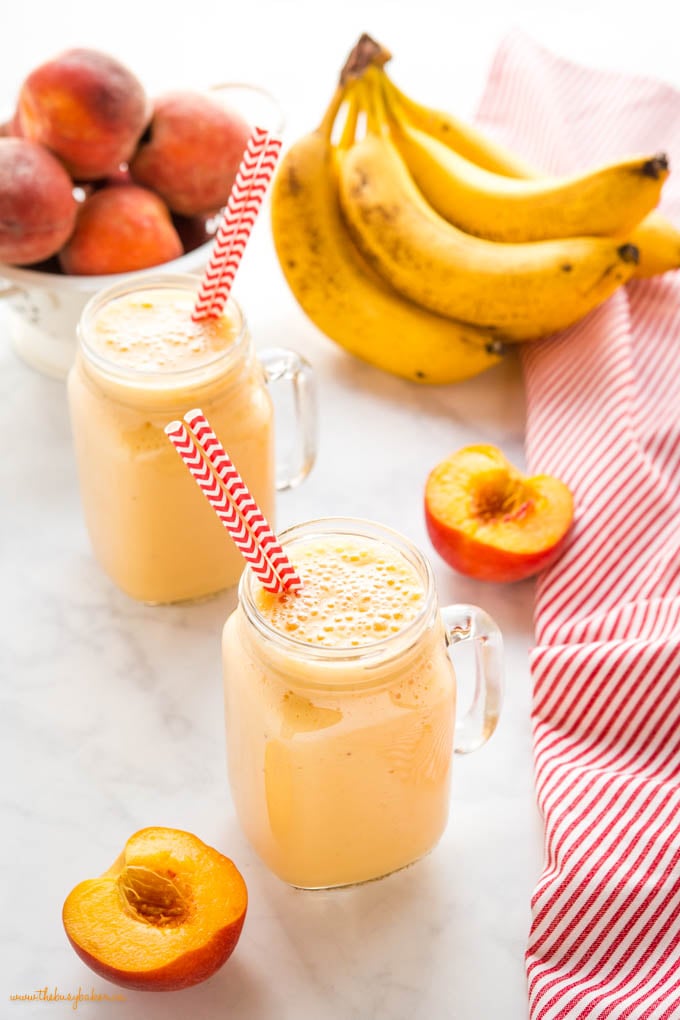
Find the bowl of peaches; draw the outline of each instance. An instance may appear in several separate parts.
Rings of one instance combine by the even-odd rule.
[[[6,306],[10,335],[17,353],[35,369],[64,378],[75,355],[77,321],[88,298],[103,287],[162,266],[164,271],[200,274],[207,263],[220,210],[225,205],[253,124],[281,132],[281,110],[267,90],[248,84],[224,84],[200,91],[176,90],[150,99],[137,76],[112,56],[90,49],[71,49],[36,67],[22,83],[13,115],[0,129],[0,294]]]

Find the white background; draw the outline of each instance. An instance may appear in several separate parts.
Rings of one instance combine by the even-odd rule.
[[[92,560],[81,520],[63,386],[26,368],[10,351],[0,319],[0,542],[3,576],[0,648],[2,755],[0,1017],[72,1017],[68,1004],[9,1003],[9,995],[41,989],[115,991],[81,964],[66,942],[59,917],[63,898],[74,884],[107,868],[133,830],[153,823],[186,828],[233,857],[248,882],[251,906],[241,942],[232,960],[208,983],[183,993],[126,993],[125,1003],[80,1006],[77,1015],[131,1019],[231,1017],[241,1020],[407,1020],[522,1020],[527,1016],[522,958],[530,919],[530,893],[542,866],[541,826],[533,801],[529,714],[532,583],[492,587],[457,578],[432,554],[441,600],[482,603],[502,625],[507,645],[507,701],[500,726],[490,745],[473,758],[456,760],[451,824],[438,849],[417,866],[382,882],[343,892],[307,894],[290,890],[266,872],[247,847],[232,813],[225,772],[218,633],[234,602],[231,594],[193,608],[155,609],[137,606],[113,589]],[[245,79],[271,88],[286,111],[288,142],[315,126],[331,93],[337,71],[358,34],[366,29],[392,49],[394,79],[415,97],[467,116],[474,112],[493,52],[506,31],[518,26],[569,58],[680,82],[677,34],[670,3],[523,2],[280,2],[160,4],[126,0],[103,4],[62,2],[14,5],[4,13],[0,105],[10,109],[22,78],[33,66],[69,45],[102,47],[127,62],[151,90]],[[470,442],[493,442],[521,465],[524,411],[520,368],[514,359],[462,386],[426,391],[351,360],[318,333],[298,310],[279,273],[264,216],[240,270],[236,293],[247,312],[258,347],[290,344],[314,362],[322,392],[319,465],[303,488],[279,501],[279,526],[325,514],[365,515],[396,527],[431,553],[421,518],[422,489],[429,469],[450,451]]]

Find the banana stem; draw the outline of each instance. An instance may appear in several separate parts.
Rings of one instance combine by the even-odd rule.
[[[370,68],[366,73],[364,78],[365,86],[365,98],[367,122],[367,132],[376,135],[385,135],[389,133],[388,117],[380,78],[381,73],[378,69]]]
[[[344,100],[347,89],[343,86],[338,86],[335,91],[330,103],[317,130],[324,138],[329,139],[331,135],[336,118],[341,105]]]
[[[345,84],[350,80],[362,77],[367,68],[371,66],[381,67],[391,59],[391,53],[383,46],[366,33],[363,33],[351,51],[341,71],[340,78],[340,83]]]
[[[381,69],[381,75],[383,87],[387,99],[388,105],[392,106],[401,107],[407,111],[412,102],[396,85],[388,75],[384,69]]]
[[[338,150],[347,151],[353,144],[355,139],[358,117],[360,110],[360,102],[357,94],[358,90],[356,83],[351,83],[346,90],[347,109],[346,116],[341,135],[337,145]]]

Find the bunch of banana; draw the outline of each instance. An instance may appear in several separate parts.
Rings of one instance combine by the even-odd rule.
[[[424,382],[443,383],[465,379],[496,363],[507,343],[536,339],[567,327],[606,299],[637,270],[638,249],[631,236],[642,245],[646,274],[680,265],[680,234],[652,211],[669,170],[664,156],[629,159],[570,178],[542,178],[469,126],[415,103],[396,88],[381,68],[389,54],[363,38],[346,66],[340,85],[319,128],[288,149],[275,180],[272,197],[273,237],[283,272],[300,305],[319,328],[350,352],[394,374]],[[344,123],[338,140],[333,129],[344,114]]]
[[[475,128],[447,113],[424,106],[403,93],[384,75],[384,85],[396,112],[401,107],[412,127],[466,159],[473,165],[491,172],[500,177],[521,180],[539,180],[543,175],[518,156],[494,141]],[[680,230],[656,212],[650,212],[630,233],[627,239],[639,249],[639,261],[633,276],[646,278],[680,268]],[[655,163],[665,166],[665,173],[659,177],[661,184],[667,175],[668,165],[664,156],[659,156],[650,162],[650,171]]]
[[[499,361],[504,349],[492,332],[454,322],[415,305],[390,288],[372,271],[350,239],[340,212],[335,160],[331,134],[336,115],[344,99],[344,90],[338,90],[319,128],[294,144],[284,157],[274,181],[272,193],[272,226],[276,250],[284,275],[303,310],[320,329],[348,351],[379,368],[405,378],[430,383],[450,383],[472,377]],[[357,108],[350,102],[347,114],[347,125],[355,124]]]

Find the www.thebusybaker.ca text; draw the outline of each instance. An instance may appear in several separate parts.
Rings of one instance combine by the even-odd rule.
[[[67,1001],[72,1003],[72,1008],[76,1011],[80,1002],[125,1002],[125,995],[121,993],[98,993],[93,988],[85,992],[80,986],[77,992],[60,992],[57,986],[52,989],[46,987],[27,993],[16,993],[9,996],[10,1001],[23,1002],[33,1002],[37,1001],[48,1002]]]

